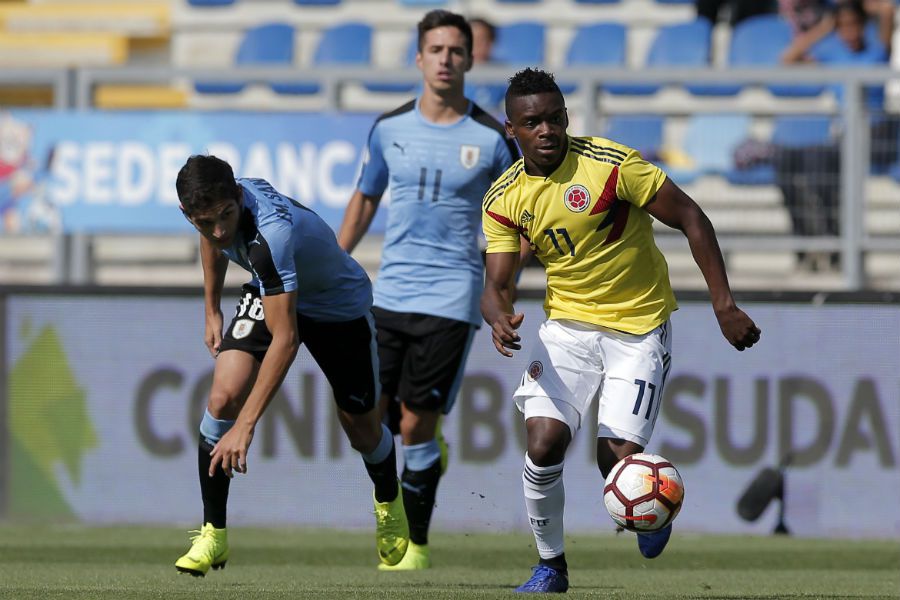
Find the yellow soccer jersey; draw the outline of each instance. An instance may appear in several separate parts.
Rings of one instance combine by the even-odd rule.
[[[523,159],[519,159],[489,189],[483,203],[483,225],[488,253],[518,252],[520,232],[530,241],[532,250],[546,268],[547,285],[544,307],[549,319],[571,319],[636,334],[646,333],[665,322],[676,306],[669,279],[667,265],[653,238],[651,216],[643,208],[656,194],[667,176],[660,169],[644,160],[636,150],[604,138],[570,137],[565,160],[548,178],[525,174]]]

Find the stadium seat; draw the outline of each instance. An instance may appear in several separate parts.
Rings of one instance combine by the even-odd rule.
[[[315,51],[312,64],[317,67],[348,66],[356,66],[365,67],[371,65],[372,60],[371,51],[373,30],[371,26],[365,23],[357,22],[346,22],[330,27],[324,31]],[[367,89],[370,85],[376,86],[379,84],[366,84]]]
[[[293,64],[294,56],[294,28],[290,24],[280,23],[269,23],[252,28],[247,31],[239,47],[235,61],[235,66],[271,66],[280,65],[289,66]],[[236,94],[244,89],[246,82],[235,83],[227,82],[195,82],[195,90],[200,94]],[[305,84],[299,84],[303,86],[303,91],[295,91],[291,93],[313,93],[317,90]],[[290,90],[293,84],[275,84]]]
[[[714,174],[723,175],[734,168],[733,154],[736,147],[750,135],[751,117],[746,114],[698,114],[689,118],[682,145],[685,152],[692,160],[699,174]]]
[[[771,142],[774,146],[794,148],[827,144],[832,141],[831,128],[831,118],[823,115],[793,115],[775,117]],[[730,183],[740,185],[769,185],[775,183],[775,171],[772,164],[763,164],[746,169],[728,171],[726,177]]]
[[[498,65],[521,66],[538,66],[544,64],[545,46],[545,27],[542,23],[534,22],[519,22],[498,26],[496,39],[492,51],[492,62]],[[505,94],[507,85],[505,81],[489,84],[467,86],[467,95],[484,108],[490,111],[501,102]]]
[[[680,184],[686,184],[703,175],[725,175],[736,169],[734,162],[734,149],[749,136],[751,117],[745,114],[698,114],[689,118],[680,150],[674,157],[665,152],[661,153],[662,161],[659,166],[664,169],[673,180]]]
[[[662,145],[663,128],[664,118],[659,115],[615,115],[608,117],[603,136],[611,140],[631,147],[639,151],[648,159],[656,157]]]
[[[600,66],[615,67],[624,67],[626,57],[626,25],[619,23],[596,23],[578,27],[569,46],[565,59],[566,67]],[[577,85],[570,83],[560,83],[560,87],[564,94],[569,94],[575,91]],[[611,88],[616,84],[611,84],[607,86]]]
[[[535,22],[521,22],[497,26],[497,37],[492,52],[493,61],[500,64],[530,66],[543,64],[545,53],[545,27],[543,23]]]
[[[661,26],[657,31],[647,57],[646,66],[660,68],[675,66],[680,67],[704,67],[709,65],[710,45],[712,26],[706,18],[698,18],[693,21]],[[657,92],[661,86],[657,85],[631,84],[629,85],[618,85],[610,89],[610,93],[633,95],[649,95]],[[693,93],[703,94],[704,86],[688,86]]]
[[[729,52],[729,65],[737,67],[750,67],[773,66],[781,64],[781,55],[792,41],[792,31],[787,21],[777,15],[760,15],[743,20],[734,26]],[[819,95],[825,90],[823,85],[801,85],[779,84],[767,86],[771,94],[781,97],[810,97]],[[708,90],[712,90],[721,95],[733,95],[739,92],[742,86],[723,86],[708,86]]]

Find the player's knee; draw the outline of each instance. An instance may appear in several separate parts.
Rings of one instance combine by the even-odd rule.
[[[568,442],[564,439],[537,438],[539,439],[529,439],[528,444],[528,455],[535,465],[543,467],[555,465],[563,462]]]
[[[213,388],[209,394],[207,410],[212,417],[216,419],[235,419],[240,410],[242,402],[242,398],[234,393]]]

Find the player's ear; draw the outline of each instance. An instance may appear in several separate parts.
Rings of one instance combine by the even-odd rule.
[[[185,210],[183,206],[184,205],[179,204],[179,208],[181,213],[187,221],[188,220],[193,226],[193,222],[189,215]]]
[[[512,123],[507,119],[504,124],[505,131],[508,138],[513,139],[515,138],[515,135]]]

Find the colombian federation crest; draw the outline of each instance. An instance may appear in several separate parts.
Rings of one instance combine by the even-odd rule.
[[[460,146],[460,164],[466,169],[472,169],[477,165],[480,157],[480,147],[475,145],[467,145],[465,144]]]
[[[576,184],[569,187],[564,194],[564,202],[567,208],[572,211],[578,213],[582,212],[587,209],[590,204],[590,195],[586,187],[580,184]]]
[[[527,370],[527,376],[529,380],[534,381],[540,378],[543,373],[543,364],[539,361],[533,361],[529,366]]]

